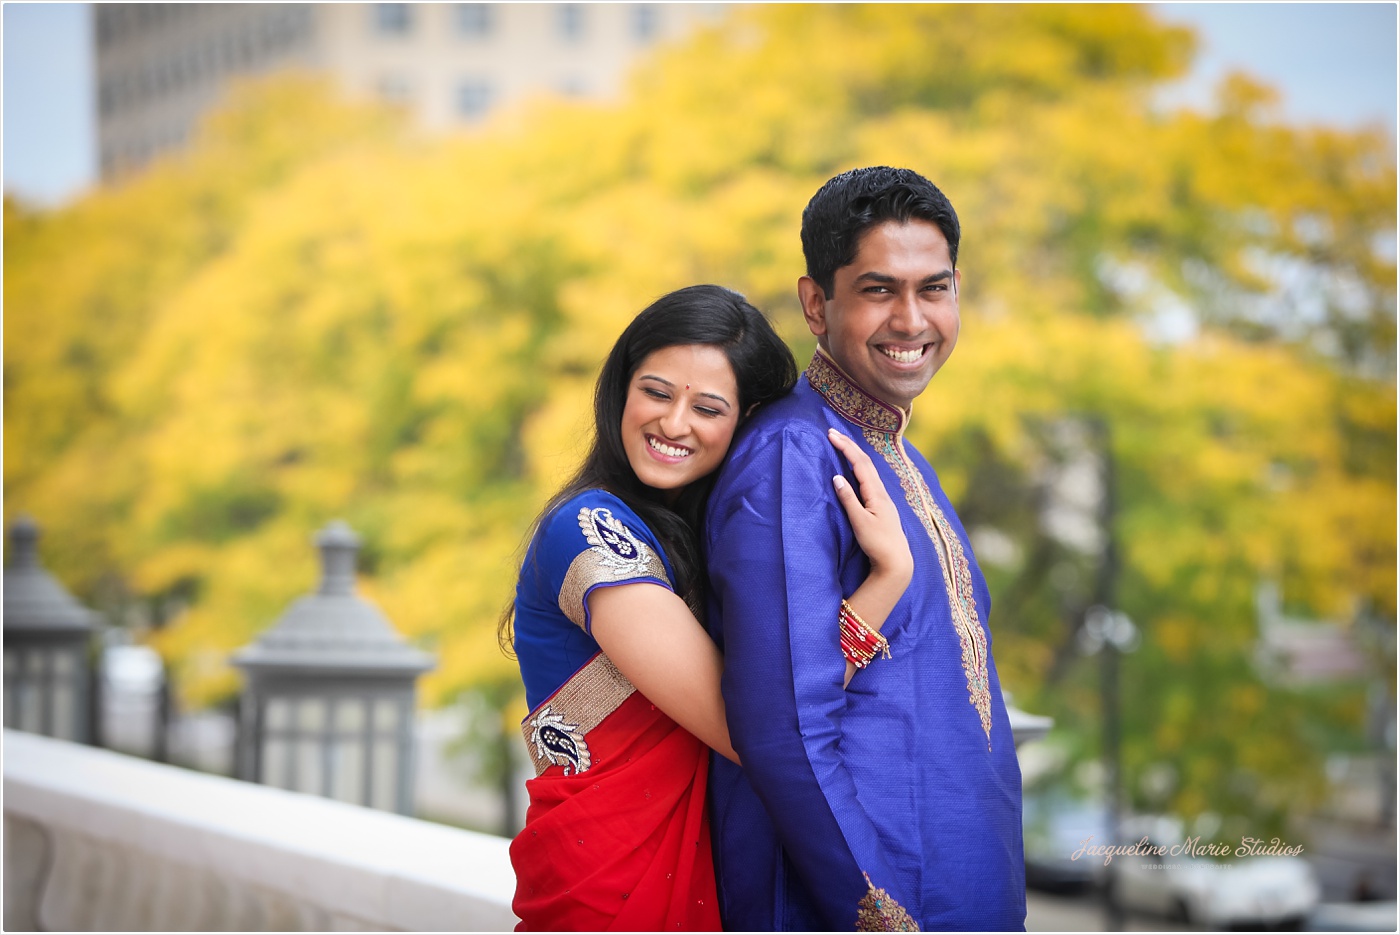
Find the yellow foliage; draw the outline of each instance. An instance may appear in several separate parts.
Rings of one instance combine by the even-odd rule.
[[[1289,601],[1323,617],[1344,618],[1360,598],[1391,619],[1395,612],[1395,263],[1374,245],[1395,227],[1394,143],[1378,135],[1270,124],[1263,89],[1232,78],[1221,114],[1161,113],[1149,106],[1153,85],[1185,70],[1194,38],[1133,5],[772,5],[734,8],[726,21],[642,64],[625,100],[605,105],[537,101],[470,137],[411,141],[389,113],[342,105],[305,77],[251,84],[208,123],[188,153],[49,215],[5,203],[5,484],[8,508],[38,515],[51,567],[84,596],[116,578],[140,598],[186,606],[157,637],[188,705],[215,702],[237,690],[227,659],[316,583],[313,531],[339,516],[365,536],[362,588],[406,636],[436,652],[438,667],[423,683],[430,704],[511,677],[513,664],[496,650],[495,629],[531,519],[583,455],[591,430],[591,384],[617,333],[655,296],[693,282],[717,282],[747,294],[804,357],[812,347],[795,300],[801,208],[826,177],[857,164],[902,164],[924,171],[947,192],[962,216],[963,323],[957,351],[916,407],[910,438],[931,456],[956,504],[974,496],[993,461],[1029,485],[1042,453],[1035,426],[1068,415],[1096,415],[1112,427],[1124,604],[1145,629],[1143,685],[1196,684],[1137,727],[1163,751],[1256,740],[1213,735],[1219,709],[1250,716],[1262,700],[1248,674],[1255,584],[1280,579]],[[1010,618],[992,616],[1004,680],[1025,702],[1058,671],[1070,635],[1045,590]],[[1330,296],[1325,322],[1299,323],[1267,273],[1280,262]],[[1165,297],[1194,310],[1198,335],[1165,341],[1147,327]],[[1222,774],[1192,759],[1178,807],[1190,809]],[[995,608],[1013,579],[990,573]],[[1086,695],[1066,689],[1067,712]]]

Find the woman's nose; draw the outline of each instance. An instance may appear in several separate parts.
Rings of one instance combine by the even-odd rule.
[[[669,407],[660,420],[660,427],[663,433],[670,438],[679,438],[686,434],[688,422],[687,417],[687,408],[683,405],[676,404]]]

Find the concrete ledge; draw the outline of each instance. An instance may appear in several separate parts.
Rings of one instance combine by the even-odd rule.
[[[506,840],[320,798],[157,764],[111,752],[8,730],[3,735],[4,805],[8,844],[13,829],[29,853],[7,853],[5,878],[6,924],[10,928],[9,906],[34,905],[34,927],[159,930],[199,920],[202,928],[376,929],[414,931],[511,930],[517,920],[509,908],[515,885]],[[194,900],[200,907],[177,913],[153,898],[158,892],[165,901]],[[122,888],[85,876],[116,873],[125,878]],[[187,879],[183,888],[171,888],[170,874],[178,867]],[[41,887],[37,894],[12,890],[12,881]],[[109,918],[99,911],[105,898]],[[76,902],[75,886],[86,892]]]

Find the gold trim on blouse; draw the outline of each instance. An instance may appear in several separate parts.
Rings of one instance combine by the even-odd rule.
[[[565,616],[583,629],[587,618],[583,601],[589,589],[598,584],[636,578],[651,578],[666,582],[674,589],[660,557],[650,546],[635,535],[605,507],[594,508],[582,507],[577,516],[579,527],[589,547],[577,555],[568,568],[558,596],[558,605]]]

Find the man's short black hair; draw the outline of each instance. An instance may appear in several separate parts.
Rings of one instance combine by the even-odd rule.
[[[879,166],[853,169],[829,179],[811,199],[802,215],[801,239],[808,276],[817,283],[828,299],[833,295],[835,271],[854,262],[862,236],[869,228],[888,221],[906,223],[912,219],[934,223],[946,237],[952,262],[955,268],[961,230],[956,213],[945,195],[922,175],[908,169]]]

